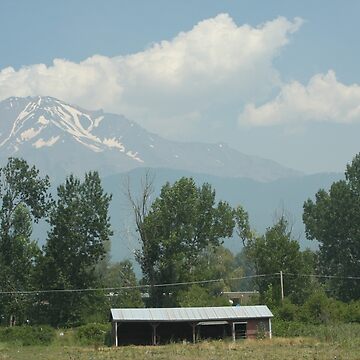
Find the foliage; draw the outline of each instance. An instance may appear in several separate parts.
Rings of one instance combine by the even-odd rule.
[[[32,277],[34,269],[34,264],[39,252],[37,244],[31,240],[32,226],[32,221],[36,222],[47,214],[51,202],[47,192],[50,184],[48,177],[41,178],[37,169],[28,165],[25,160],[10,158],[6,166],[0,169],[0,288],[4,291],[13,291],[28,290],[32,288]],[[0,315],[7,319],[13,316],[20,323],[26,319],[26,313],[31,304],[31,299],[15,294],[2,295],[0,306]]]
[[[276,314],[278,318],[283,320],[286,321],[295,321],[298,317],[299,307],[291,302],[288,298],[285,298],[283,302],[281,304],[276,310]]]
[[[274,306],[271,309],[274,314],[276,319],[293,322],[300,322],[306,324],[321,324],[344,323],[356,322],[360,324],[360,301],[348,303],[345,303],[327,296],[321,287],[310,295],[303,305],[298,305],[291,302],[289,298],[285,298],[282,303]]]
[[[272,320],[272,328],[273,336],[278,337],[285,337],[289,338],[294,337],[310,337],[331,343],[340,342],[353,342],[355,338],[358,343],[359,342],[360,336],[360,324],[348,324],[344,323],[336,324],[310,324],[298,321],[287,321],[276,319]]]
[[[90,323],[76,328],[75,335],[77,339],[81,345],[105,345],[103,344],[109,345],[109,335],[111,328],[109,324]]]
[[[95,269],[97,264],[104,256],[106,252],[106,246],[112,233],[109,220],[108,212],[111,196],[103,192],[98,172],[90,172],[86,174],[83,182],[71,175],[66,180],[64,184],[58,187],[58,197],[50,215],[50,222],[51,228],[44,250],[44,254],[40,259],[38,269],[38,279],[42,289],[84,289],[98,285]],[[66,292],[64,293],[45,293],[39,300],[39,304],[49,303],[47,306],[42,306],[38,309],[53,326],[63,325],[78,324],[84,321],[89,304],[95,304],[104,300],[104,295],[100,293],[88,292]]]
[[[20,344],[24,346],[37,345],[48,345],[54,340],[55,336],[55,330],[51,327],[44,325],[39,326],[22,326],[4,327],[0,327],[0,342],[12,343],[16,344]]]
[[[194,180],[190,178],[181,178],[172,185],[168,183],[163,186],[159,197],[155,200],[147,214],[138,225],[141,243],[141,248],[137,255],[137,259],[141,266],[145,282],[150,284],[171,283],[204,279],[202,270],[198,265],[209,247],[216,247],[220,245],[224,237],[231,237],[234,228],[233,211],[227,203],[221,201],[215,206],[215,192],[209,184],[204,184],[200,187],[196,186]],[[151,306],[165,306],[174,305],[175,297],[170,295],[178,290],[170,288],[164,293],[162,289],[153,288],[151,290]]]
[[[236,226],[236,232],[239,237],[242,241],[244,246],[245,245],[247,241],[251,240],[254,236],[253,232],[251,230],[250,226],[248,213],[239,205],[234,209],[234,218]]]
[[[284,290],[285,296],[289,296],[293,301],[299,303],[305,300],[311,287],[309,278],[303,276],[312,273],[313,265],[308,252],[302,253],[298,242],[292,238],[291,232],[288,228],[288,223],[283,216],[273,226],[267,229],[265,235],[253,239],[247,242],[245,249],[245,255],[253,264],[255,272],[258,276],[265,274],[269,276],[259,277],[254,280],[263,299],[270,296],[272,302],[279,303],[281,298],[280,281],[279,273],[282,271],[287,275]]]
[[[338,298],[346,301],[360,299],[360,280],[348,278],[360,275],[360,234],[359,230],[360,216],[360,154],[356,155],[351,164],[348,164],[345,173],[345,180],[334,182],[328,192],[322,189],[317,192],[315,196],[315,201],[308,199],[304,204],[303,220],[306,228],[306,234],[309,239],[315,239],[320,242],[319,251],[320,270],[322,274],[336,277],[328,282],[329,288]]]
[[[257,274],[254,268],[254,264],[250,257],[248,256],[246,246],[234,257],[234,264],[235,268],[234,272],[233,277],[245,277],[245,279],[230,282],[231,290],[234,291],[252,291],[256,289],[256,285],[252,276]]]
[[[120,262],[109,265],[101,280],[104,287],[109,288],[114,288],[110,293],[107,311],[108,311],[109,307],[116,308],[125,308],[127,307],[136,308],[144,306],[141,296],[141,292],[139,288],[133,288],[138,285],[138,283],[133,268],[132,264],[128,259]]]
[[[193,285],[188,289],[179,291],[176,298],[176,303],[181,307],[192,307],[192,306],[196,307],[211,306],[227,306],[230,304],[226,298],[218,296],[213,296],[208,289],[199,285]]]

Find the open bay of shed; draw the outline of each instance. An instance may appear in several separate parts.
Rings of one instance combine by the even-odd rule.
[[[216,339],[230,337],[235,341],[236,339],[251,338],[256,337],[261,331],[261,335],[271,337],[271,319],[273,315],[267,306],[261,305],[256,306],[200,307],[172,308],[149,308],[145,309],[127,308],[111,309],[110,318],[112,325],[113,344],[116,346],[130,344],[154,345],[178,341],[196,342],[200,339]]]

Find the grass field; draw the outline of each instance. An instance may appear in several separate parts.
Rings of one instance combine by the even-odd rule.
[[[25,347],[13,345],[0,344],[0,360],[44,360],[67,359],[71,360],[114,359],[134,359],[138,360],[147,359],[195,360],[246,359],[307,359],[326,360],[333,359],[356,360],[360,359],[360,346],[359,341],[335,342],[320,341],[313,338],[301,338],[277,338],[262,340],[245,340],[234,343],[226,341],[203,342],[195,345],[189,344],[173,344],[162,346],[128,346],[119,348],[67,346],[56,345],[46,346],[31,346]]]
[[[163,346],[127,346],[118,348],[101,346],[90,346],[80,345],[76,329],[57,330],[51,345],[33,346],[23,346],[20,340],[12,338],[12,343],[0,342],[0,360],[55,360],[59,359],[72,360],[119,359],[123,360],[130,359],[140,360],[145,359],[158,360],[162,359],[179,360],[233,360],[237,359],[264,360],[306,359],[319,360],[360,360],[360,324],[347,324],[313,325],[297,323],[288,323],[274,322],[274,330],[277,335],[273,339],[241,340],[234,343],[229,339],[221,341],[204,341],[194,345],[177,343]]]

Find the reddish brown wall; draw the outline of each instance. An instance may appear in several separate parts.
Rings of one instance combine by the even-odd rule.
[[[247,322],[247,338],[255,338],[257,337],[257,333],[259,328],[263,328],[265,330],[266,334],[266,336],[269,336],[269,320],[267,319],[249,319]]]

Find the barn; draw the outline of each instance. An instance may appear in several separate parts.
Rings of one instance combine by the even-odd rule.
[[[112,324],[113,343],[115,346],[133,344],[150,345],[165,344],[170,342],[179,341],[195,342],[201,339],[219,339],[229,337],[234,341],[238,339],[251,338],[255,338],[260,334],[271,338],[271,319],[273,315],[267,306],[261,305],[255,306],[200,307],[172,308],[149,308],[145,309],[133,308],[125,308],[111,309],[110,316],[110,320]]]

